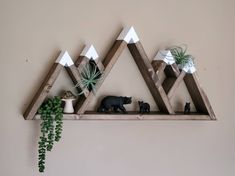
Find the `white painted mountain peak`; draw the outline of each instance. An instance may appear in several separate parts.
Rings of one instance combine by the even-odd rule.
[[[87,58],[95,60],[99,57],[96,50],[93,45],[89,45],[85,46],[85,47],[80,55],[83,56],[87,57]]]
[[[66,67],[68,67],[74,64],[73,60],[72,60],[67,51],[62,51],[58,57],[56,61],[56,63],[58,63]]]
[[[171,50],[160,50],[160,52],[159,50],[157,54],[154,59],[155,60],[161,60],[165,62],[166,64],[170,65],[176,62],[175,61],[175,60],[173,56],[170,51]]]
[[[132,26],[133,27],[128,27],[124,28],[118,37],[117,40],[123,40],[127,42],[128,44],[132,43],[136,43],[140,40],[139,39],[136,32],[135,31],[134,27]]]

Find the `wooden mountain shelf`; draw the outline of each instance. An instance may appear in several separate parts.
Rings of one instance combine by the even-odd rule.
[[[39,115],[36,115],[37,111],[47,96],[50,90],[61,71],[65,67],[70,77],[75,85],[78,83],[81,78],[81,73],[80,69],[82,65],[86,64],[90,59],[94,60],[99,69],[103,74],[103,78],[96,85],[96,90],[98,90],[125,48],[128,48],[138,67],[155,101],[160,111],[161,112],[152,112],[149,114],[139,114],[136,112],[129,112],[126,114],[103,114],[95,112],[88,112],[87,109],[88,105],[94,97],[95,95],[88,90],[84,90],[84,94],[78,97],[75,107],[75,114],[64,114],[64,120],[216,120],[214,112],[205,93],[200,85],[196,73],[189,73],[179,70],[178,66],[174,63],[167,63],[162,60],[155,60],[151,61],[147,56],[143,47],[133,27],[129,28],[125,28],[120,34],[102,61],[98,59],[98,55],[93,45],[85,47],[78,59],[74,63],[73,61],[67,52],[62,52],[50,70],[47,76],[25,112],[24,117],[26,120],[39,119]],[[184,81],[197,111],[196,113],[184,114],[175,112],[169,100],[175,95],[175,92],[179,86]],[[159,78],[165,72],[166,78],[162,83]]]
[[[137,112],[128,112],[127,114],[123,114],[117,113],[119,114],[101,113],[97,114],[97,112],[89,112],[88,110],[88,112],[78,115],[80,114],[64,114],[63,119],[66,120],[211,120],[210,116],[208,115],[196,113],[187,114],[179,113],[177,111],[177,113],[173,115],[160,113],[161,112],[152,112],[148,114],[140,114]],[[35,115],[33,120],[38,120],[40,119],[40,115]]]

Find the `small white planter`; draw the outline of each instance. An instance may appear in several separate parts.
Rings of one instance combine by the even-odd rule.
[[[63,112],[66,113],[74,113],[73,102],[75,99],[63,99],[61,100],[65,102],[65,104]]]
[[[192,74],[197,71],[196,70],[196,69],[193,58],[189,58],[189,59],[188,63],[183,66],[184,65],[178,65],[179,69],[181,69],[185,71],[187,73]]]

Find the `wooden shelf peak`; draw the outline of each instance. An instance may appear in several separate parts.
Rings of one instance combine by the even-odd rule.
[[[132,27],[128,27],[123,29],[107,53],[103,60],[100,59],[94,46],[92,45],[85,46],[77,60],[74,63],[67,51],[61,53],[54,63],[44,81],[26,110],[24,114],[25,119],[33,119],[37,111],[47,96],[50,90],[61,71],[65,67],[75,86],[81,79],[81,71],[80,67],[93,59],[99,70],[103,74],[103,78],[96,84],[96,90],[98,91],[107,76],[110,72],[125,48],[128,48],[147,85],[161,113],[152,113],[148,115],[132,114],[118,114],[120,115],[112,114],[104,114],[86,113],[88,105],[95,96],[92,91],[86,89],[82,95],[78,97],[75,107],[75,114],[69,116],[68,118],[81,119],[139,119],[163,119],[165,118],[169,120],[174,119],[206,120],[210,119],[215,120],[215,115],[207,97],[200,84],[195,73],[194,72],[190,74],[180,70],[177,65],[173,62],[170,53],[164,50],[163,55],[159,55],[155,57],[160,57],[160,60],[154,58],[152,62],[148,57],[144,49],[134,28]],[[191,97],[197,110],[197,114],[190,114],[186,115],[178,114],[173,110],[170,100],[174,95],[177,88],[182,81],[184,81]],[[167,79],[162,83],[159,78],[159,76],[164,73],[165,73]]]

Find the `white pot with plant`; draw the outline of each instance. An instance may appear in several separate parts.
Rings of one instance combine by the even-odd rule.
[[[63,112],[66,113],[74,113],[73,102],[76,98],[76,96],[70,91],[65,91],[63,97],[62,95],[62,99],[61,100],[65,102],[64,108]]]
[[[181,45],[183,46],[176,46],[169,48],[169,49],[175,60],[175,63],[178,65],[179,69],[180,69],[188,73],[192,73],[191,74],[195,72],[196,70],[194,62],[194,57],[191,55],[186,53],[187,49],[186,45]]]

